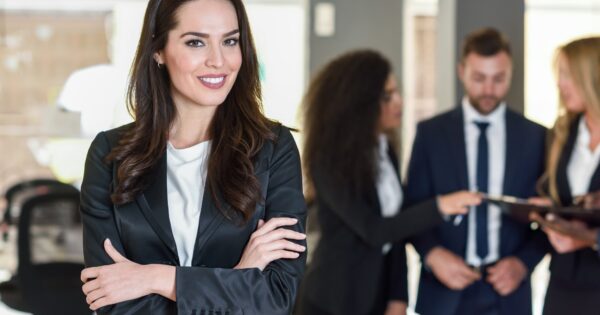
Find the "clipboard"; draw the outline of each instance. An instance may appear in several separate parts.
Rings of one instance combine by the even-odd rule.
[[[540,206],[531,204],[525,199],[509,196],[496,196],[484,195],[483,200],[493,204],[498,205],[502,212],[521,222],[530,222],[529,218],[530,212],[536,212],[542,216],[544,216],[548,213],[553,213],[564,219],[576,219],[584,222],[591,227],[600,227],[600,209],[590,209],[579,206],[555,207],[557,206]]]

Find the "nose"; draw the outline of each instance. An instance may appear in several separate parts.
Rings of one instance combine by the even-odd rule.
[[[392,97],[392,101],[395,106],[399,108],[402,108],[403,104],[403,100],[399,92],[396,91],[393,95]]]
[[[493,94],[494,90],[494,83],[489,81],[485,82],[483,87],[483,91],[485,95],[489,95]]]
[[[209,48],[209,52],[206,61],[206,65],[209,67],[218,68],[222,67],[224,62],[224,58],[222,50],[220,46],[221,45],[213,45]]]

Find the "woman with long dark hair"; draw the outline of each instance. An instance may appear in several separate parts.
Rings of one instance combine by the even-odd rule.
[[[391,243],[402,241],[408,237],[442,222],[444,215],[461,215],[466,213],[468,206],[479,204],[479,194],[463,191],[450,194],[401,211],[403,198],[395,149],[394,134],[401,121],[402,103],[390,63],[380,53],[370,50],[360,50],[343,54],[327,64],[312,80],[304,100],[304,169],[316,206],[321,235],[303,283],[299,310],[305,315],[332,314],[384,314],[401,314],[405,312],[407,299],[405,250],[402,242],[390,251]]]
[[[305,209],[298,151],[289,130],[263,117],[257,57],[242,0],[149,0],[132,72],[128,95],[129,107],[135,118],[134,123],[98,134],[89,149],[82,188],[81,210],[84,226],[84,252],[87,268],[82,271],[83,290],[91,309],[104,314],[288,314],[293,306],[298,283],[303,272],[305,259],[304,225]]]

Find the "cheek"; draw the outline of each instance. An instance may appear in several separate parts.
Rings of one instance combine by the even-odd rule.
[[[169,72],[175,81],[175,77],[191,73],[198,68],[202,58],[199,56],[194,56],[190,54],[178,53],[180,54],[174,54],[169,56],[168,62],[169,68]]]
[[[241,50],[239,49],[235,49],[237,50],[231,52],[227,57],[228,63],[231,70],[237,72],[241,67],[242,63],[242,59]]]

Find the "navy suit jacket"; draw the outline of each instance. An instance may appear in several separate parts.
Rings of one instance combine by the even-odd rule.
[[[469,189],[462,107],[457,108],[422,122],[418,126],[408,170],[405,197],[409,204],[444,194]],[[544,169],[545,139],[546,129],[507,109],[506,114],[506,155],[503,194],[521,197],[529,197],[535,195],[536,182]],[[545,254],[544,237],[538,232],[531,231],[528,224],[517,222],[503,214],[501,223],[500,242],[500,257],[513,256],[520,258],[531,272]],[[420,280],[416,311],[423,315],[436,314],[453,314],[461,299],[461,291],[451,290],[438,281],[432,272],[423,265]],[[465,258],[469,219],[465,219],[455,226],[451,220],[428,232],[415,237],[412,241],[423,261],[430,250],[437,246],[441,246]],[[503,314],[531,314],[531,291],[528,277],[515,292],[501,299]]]
[[[100,266],[114,263],[103,249],[103,241],[108,237],[116,249],[132,261],[142,264],[160,264],[176,266],[176,302],[155,294],[105,307],[99,310],[97,314],[154,314],[158,315],[227,314],[289,314],[292,310],[298,285],[303,273],[306,257],[304,253],[297,259],[284,259],[273,261],[262,271],[257,268],[236,270],[232,269],[239,261],[245,247],[259,220],[282,216],[297,218],[299,223],[290,228],[303,233],[306,214],[306,207],[303,196],[299,154],[290,131],[282,126],[273,127],[273,131],[277,136],[277,141],[267,141],[255,158],[255,170],[265,202],[259,205],[247,224],[239,224],[228,219],[217,208],[212,196],[207,190],[204,195],[191,267],[180,266],[176,245],[169,219],[166,176],[166,154],[164,154],[148,176],[149,185],[134,201],[116,206],[109,199],[116,181],[117,164],[113,163],[108,164],[103,160],[120,139],[127,126],[100,133],[91,144],[85,166],[85,173],[81,191],[81,210],[83,225],[84,259],[87,266]]]

